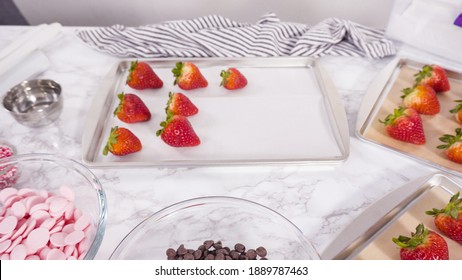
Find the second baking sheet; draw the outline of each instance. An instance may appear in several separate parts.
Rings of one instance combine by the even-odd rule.
[[[393,139],[387,134],[385,126],[378,120],[383,120],[399,106],[403,106],[401,89],[413,86],[414,76],[424,64],[419,62],[406,59],[401,59],[391,63],[390,71],[386,71],[377,77],[376,83],[383,83],[382,87],[373,88],[368,92],[360,111],[365,111],[369,112],[368,117],[364,120],[358,119],[361,124],[358,133],[362,139],[387,147],[412,157],[423,161],[433,166],[450,172],[457,175],[462,175],[462,164],[455,163],[447,159],[443,150],[436,149],[437,146],[443,144],[439,139],[443,134],[454,134],[455,129],[462,126],[456,121],[454,115],[448,111],[452,109],[458,104],[453,101],[462,99],[462,74],[452,71],[447,71],[451,86],[451,90],[447,92],[437,94],[441,106],[440,113],[432,116],[426,115],[421,115],[426,139],[425,145],[416,145],[400,141]]]

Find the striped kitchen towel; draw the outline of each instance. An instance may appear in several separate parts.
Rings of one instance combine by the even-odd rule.
[[[306,24],[283,22],[272,12],[264,16],[255,24],[237,22],[221,16],[213,15],[188,20],[164,22],[159,24],[136,27],[127,27],[120,25],[91,29],[77,30],[76,34],[83,42],[96,49],[120,57],[154,58],[163,57],[261,57],[284,56],[309,56],[316,57],[325,55],[363,56],[371,58],[381,58],[395,54],[396,50],[392,41],[385,39],[383,31],[361,25],[348,20],[329,18],[311,27]]]

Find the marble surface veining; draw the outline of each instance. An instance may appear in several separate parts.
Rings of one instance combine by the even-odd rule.
[[[434,169],[392,152],[363,142],[355,136],[356,118],[363,97],[370,83],[378,73],[391,59],[375,60],[353,57],[322,57],[321,61],[337,88],[348,117],[350,136],[350,156],[346,162],[330,166],[318,166],[290,165],[175,168],[91,168],[102,183],[108,199],[108,216],[105,236],[96,259],[107,259],[125,235],[141,221],[162,208],[176,202],[195,197],[211,195],[224,195],[244,198],[263,204],[282,214],[299,227],[320,253],[351,221],[379,198],[410,181],[432,173]],[[20,125],[4,110],[0,110],[0,140],[5,139],[16,146],[19,153],[54,153],[81,161],[81,140],[88,109],[102,79],[118,59],[98,52],[82,44],[74,35],[73,28],[67,27],[55,41],[43,49],[51,62],[51,67],[37,78],[51,78],[62,85],[64,100],[64,109],[58,121],[46,127],[33,129]],[[3,26],[0,30],[0,50],[31,27]]]

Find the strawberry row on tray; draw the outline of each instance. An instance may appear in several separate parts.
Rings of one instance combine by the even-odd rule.
[[[166,120],[160,123],[161,128],[155,133],[167,144],[173,147],[193,147],[200,144],[200,139],[187,118],[198,113],[199,109],[195,105],[187,96],[179,92],[170,92],[165,110],[166,114]],[[151,114],[148,108],[140,97],[132,93],[126,94],[122,92],[117,95],[120,101],[118,107],[114,110],[114,115],[123,122],[128,123],[144,122],[151,120]],[[111,130],[109,137],[103,151],[103,155],[110,153],[117,156],[122,156],[140,151],[142,148],[142,144],[138,137],[127,128],[115,126]],[[147,62],[132,61],[126,81],[126,83],[129,87],[137,90],[152,89],[158,89],[163,87],[163,82]],[[178,85],[182,90],[191,90],[199,88],[204,88],[208,86],[208,82],[199,69],[193,62],[178,62],[172,70],[174,78],[174,85]],[[240,71],[233,67],[226,70],[221,70],[220,75],[222,80],[220,85],[229,90],[234,90],[242,88],[247,85],[247,79]]]
[[[422,145],[426,143],[426,139],[420,114],[429,115],[437,115],[440,111],[440,105],[437,94],[450,91],[450,84],[445,69],[437,65],[434,64],[430,65],[425,65],[419,72],[415,74],[415,80],[413,86],[402,90],[403,95],[401,97],[404,105],[394,109],[393,113],[386,116],[385,120],[378,120],[386,126],[386,130],[389,136],[397,140],[418,145]],[[462,129],[456,128],[455,135],[445,134],[438,139],[446,144],[437,146],[438,149],[444,149],[449,160],[462,164]],[[456,114],[456,120],[462,124],[462,100],[454,100],[459,103],[454,109],[449,112]]]
[[[444,208],[440,209],[433,208],[433,209],[425,212],[425,214],[433,216],[433,220],[436,227],[440,233],[433,231],[428,229],[421,223],[416,228],[416,232],[411,233],[411,237],[403,236],[401,235],[391,240],[400,247],[400,259],[405,260],[448,260],[450,256],[449,249],[445,238],[439,234],[441,233],[445,236],[461,244],[462,244],[462,198],[459,198],[460,193],[458,192],[452,196],[447,204]]]

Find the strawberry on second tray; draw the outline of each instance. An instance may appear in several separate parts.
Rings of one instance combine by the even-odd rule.
[[[221,84],[220,85],[227,89],[232,90],[239,89],[245,87],[247,84],[247,80],[245,76],[238,70],[232,67],[227,70],[225,70],[221,71],[220,75],[222,78]]]
[[[434,216],[434,221],[435,225],[443,234],[457,242],[462,244],[462,197],[459,199],[460,192],[456,192],[450,199],[447,205],[442,209],[438,209],[434,208],[431,210],[424,213]]]
[[[418,73],[414,75],[415,77],[415,84],[425,84],[433,88],[437,92],[444,92],[450,90],[450,85],[445,69],[437,65],[434,64],[430,65],[425,65]]]
[[[167,103],[166,109],[167,116],[170,115],[174,115],[191,116],[197,114],[199,110],[198,109],[192,102],[188,97],[181,93],[177,92],[178,93],[170,92],[169,95],[169,99]]]
[[[120,101],[118,106],[114,112],[114,116],[116,116],[122,121],[127,123],[131,123],[142,122],[150,120],[151,114],[149,110],[142,100],[138,96],[134,94],[124,94],[123,92],[117,95]]]
[[[412,88],[406,88],[401,91],[405,94],[401,96],[401,97],[405,106],[406,107],[415,109],[418,113],[423,114],[430,115],[434,115],[440,112],[440,104],[435,91],[431,87],[424,84],[420,84]]]
[[[129,74],[127,78],[126,83],[130,88],[141,90],[150,88],[153,89],[161,88],[163,86],[163,82],[157,75],[151,67],[145,62],[133,61],[129,70]]]
[[[445,134],[438,139],[445,144],[444,144],[437,146],[438,149],[445,150],[446,155],[449,159],[450,160],[457,163],[462,163],[462,130],[461,128],[457,128],[456,130],[455,128],[455,135]]]
[[[457,104],[454,108],[449,111],[450,113],[455,114],[455,118],[458,123],[462,123],[462,100],[455,100],[453,101],[458,103]]]
[[[204,88],[208,86],[208,82],[202,74],[199,69],[196,65],[190,62],[176,62],[176,67],[171,70],[175,78],[174,85],[178,84],[179,87],[184,90],[190,90],[200,88]]]
[[[400,260],[449,260],[449,251],[448,246],[446,242],[442,236],[435,232],[425,228],[423,224],[419,224],[416,228],[416,233],[411,233],[411,237],[403,236],[400,235],[398,238],[392,238],[392,241],[400,247]]]
[[[166,121],[161,123],[162,128],[155,133],[167,144],[173,147],[191,147],[196,146],[200,144],[200,140],[193,128],[191,124],[185,116],[177,115],[167,117]]]
[[[111,130],[107,143],[103,150],[103,155],[107,155],[109,152],[117,156],[123,156],[140,151],[142,149],[142,145],[139,139],[129,130],[125,128],[114,126]]]
[[[384,121],[380,120],[386,127],[387,133],[393,138],[397,140],[414,144],[420,145],[425,144],[426,141],[423,128],[422,120],[419,114],[415,110],[411,108],[406,108],[400,107],[395,109],[393,114],[389,114]]]

